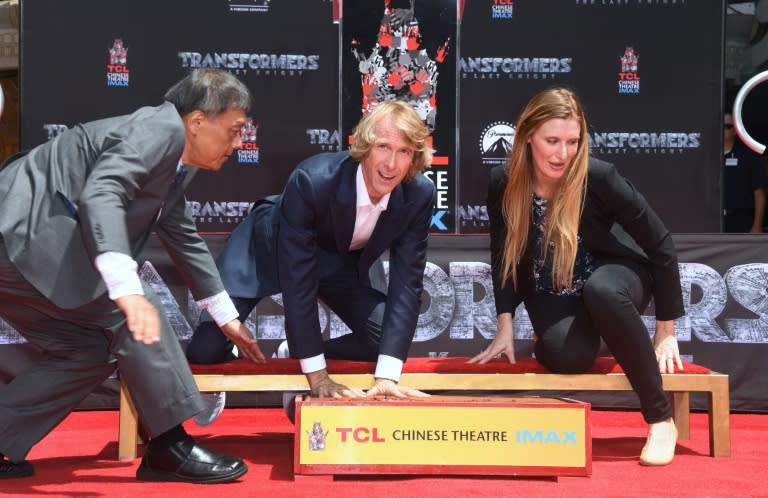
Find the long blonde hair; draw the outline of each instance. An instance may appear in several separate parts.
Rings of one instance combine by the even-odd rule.
[[[580,138],[575,156],[567,167],[552,198],[548,203],[545,218],[545,228],[542,249],[545,257],[551,242],[555,244],[552,257],[552,284],[555,289],[562,289],[571,285],[575,260],[578,247],[577,240],[578,228],[585,196],[589,154],[589,146],[586,121],[580,100],[573,91],[559,86],[542,91],[531,99],[518,119],[508,167],[508,179],[502,199],[502,212],[507,230],[502,256],[503,282],[511,278],[515,289],[518,281],[517,265],[526,250],[531,219],[532,199],[534,188],[534,167],[529,139],[543,123],[555,118],[576,119],[580,124]]]

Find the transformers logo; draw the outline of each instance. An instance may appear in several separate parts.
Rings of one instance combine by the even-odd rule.
[[[178,52],[178,56],[181,60],[182,68],[221,68],[239,71],[252,70],[273,72],[277,71],[292,74],[296,73],[301,74],[305,71],[319,70],[319,55],[287,54],[229,53]]]
[[[338,130],[318,129],[307,129],[306,132],[309,138],[311,145],[319,145],[323,151],[341,151],[340,134]]]
[[[447,56],[450,37],[437,49],[434,60],[430,58],[426,50],[421,47],[422,37],[418,20],[414,16],[415,0],[411,0],[409,9],[390,8],[388,0],[384,0],[384,12],[380,25],[377,40],[370,55],[366,56],[359,49],[359,40],[352,39],[352,51],[359,64],[363,96],[362,107],[363,114],[369,112],[381,102],[392,100],[399,100],[409,103],[427,125],[430,131],[434,131],[437,111],[436,93],[439,73],[436,64],[443,62]]]
[[[187,200],[187,205],[196,223],[216,223],[237,224],[245,218],[251,209],[253,202],[239,201],[208,201],[206,202],[192,201]]]
[[[686,150],[697,149],[701,146],[701,132],[631,132],[619,131],[617,132],[596,132],[589,134],[590,146],[594,152],[602,154],[625,154],[631,151],[638,154],[679,154]]]
[[[462,227],[480,229],[487,229],[489,225],[489,218],[486,205],[463,205],[459,207],[459,216]]]
[[[538,57],[531,58],[527,57],[461,57],[460,63],[462,78],[485,79],[499,79],[503,77],[510,79],[553,79],[559,74],[572,72],[573,59],[569,57],[560,58]]]

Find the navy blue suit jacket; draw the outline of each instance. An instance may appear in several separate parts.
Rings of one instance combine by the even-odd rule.
[[[338,270],[345,262],[353,232],[356,214],[356,175],[358,162],[351,159],[347,152],[317,154],[302,162],[290,176],[283,193],[257,202],[249,215],[232,233],[217,263],[227,291],[234,297],[259,298],[282,292],[287,334],[292,335],[292,356],[300,359],[313,357],[323,353],[317,303],[319,280]],[[419,173],[411,182],[401,184],[392,191],[387,209],[382,213],[359,259],[360,285],[386,292],[387,298],[379,353],[405,360],[414,334],[420,309],[428,234],[436,187],[425,177]],[[385,283],[380,257],[389,250],[389,284]]]

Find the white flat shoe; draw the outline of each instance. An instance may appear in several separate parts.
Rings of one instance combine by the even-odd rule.
[[[674,457],[678,433],[674,421],[670,420],[650,425],[648,437],[640,456],[640,464],[647,466],[661,466],[670,464]]]

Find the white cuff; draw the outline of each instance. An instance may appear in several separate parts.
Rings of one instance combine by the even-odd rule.
[[[316,356],[300,360],[301,372],[307,374],[328,368],[324,356],[325,355],[321,354]]]
[[[100,254],[95,258],[94,263],[106,285],[109,298],[113,300],[129,295],[144,295],[141,280],[137,273],[138,265],[135,260],[126,254],[118,252],[106,252]]]
[[[217,325],[221,327],[232,320],[237,319],[239,315],[231,299],[225,290],[219,293],[196,302],[199,308],[207,310]]]
[[[401,376],[403,365],[403,361],[391,356],[380,354],[378,357],[377,363],[374,375],[375,378],[382,378],[391,380],[395,382],[399,382]]]

